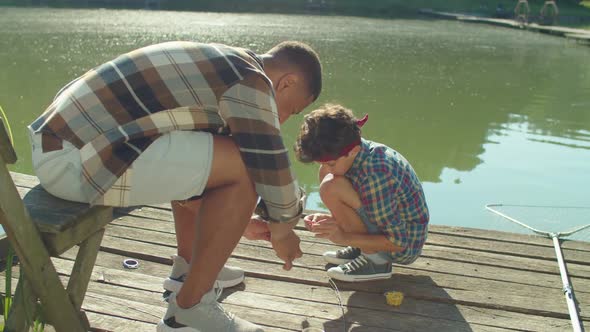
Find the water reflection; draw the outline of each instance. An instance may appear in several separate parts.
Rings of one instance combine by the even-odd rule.
[[[564,39],[521,31],[443,21],[384,20],[340,17],[162,12],[142,11],[20,9],[7,8],[0,11],[0,60],[2,64],[0,103],[8,113],[16,134],[17,151],[21,159],[15,170],[30,173],[29,152],[23,128],[43,110],[61,86],[94,66],[132,49],[158,42],[180,39],[224,43],[248,47],[260,52],[285,39],[297,39],[310,43],[321,55],[325,69],[325,90],[318,102],[339,102],[351,108],[359,115],[371,113],[370,120],[363,129],[366,136],[394,147],[410,160],[426,187],[435,223],[480,227],[490,227],[482,208],[485,203],[509,199],[531,203],[547,202],[556,205],[585,204],[589,195],[590,179],[587,175],[590,164],[590,48],[570,43]],[[318,206],[316,167],[295,164],[299,179],[312,194],[312,205]],[[285,125],[284,130],[288,145],[292,145],[300,122],[299,118]],[[493,188],[488,182],[499,182],[511,178],[512,186]]]

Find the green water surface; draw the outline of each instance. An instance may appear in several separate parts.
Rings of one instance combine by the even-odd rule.
[[[7,113],[15,135],[15,143],[20,160],[12,170],[31,174],[30,152],[24,128],[50,103],[55,94],[64,84],[95,66],[133,49],[155,43],[173,40],[189,40],[224,43],[264,52],[279,41],[295,39],[309,43],[319,52],[325,69],[323,95],[309,110],[323,102],[339,102],[351,108],[359,115],[370,113],[370,120],[363,129],[363,136],[393,146],[411,162],[424,184],[433,224],[438,224],[519,231],[483,210],[486,203],[503,203],[561,206],[590,206],[590,48],[557,37],[510,29],[449,21],[396,19],[388,20],[344,17],[254,14],[228,14],[117,10],[73,10],[0,8],[0,104]],[[320,208],[316,167],[297,163],[293,160],[299,180],[311,194],[307,208]],[[574,218],[563,211],[553,223],[564,228],[590,222],[590,212]],[[287,146],[293,146],[301,117],[294,117],[283,129]]]

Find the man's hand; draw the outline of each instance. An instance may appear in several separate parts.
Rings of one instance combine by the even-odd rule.
[[[262,240],[271,241],[271,235],[269,227],[267,222],[263,221],[261,217],[257,216],[253,216],[247,226],[245,230],[243,235],[246,239],[251,240]]]
[[[346,241],[346,234],[336,222],[332,219],[328,219],[312,225],[311,231],[315,233],[315,237],[328,239],[332,242],[336,244],[345,245]]]
[[[271,242],[272,246],[276,253],[279,258],[285,262],[283,269],[287,270],[291,269],[293,265],[292,263],[296,258],[300,258],[303,254],[300,248],[300,239],[292,229],[285,234],[280,234],[280,237],[276,234],[271,233]]]
[[[269,227],[271,234],[271,243],[278,257],[285,262],[283,267],[286,271],[291,269],[293,260],[302,256],[302,252],[300,248],[300,240],[293,230],[299,219],[296,219],[287,223],[270,223]]]

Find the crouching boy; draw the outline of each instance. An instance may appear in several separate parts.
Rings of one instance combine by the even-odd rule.
[[[394,149],[361,137],[361,127],[367,119],[367,115],[361,120],[356,119],[351,111],[339,105],[327,104],[305,116],[295,147],[298,160],[305,163],[319,163],[320,196],[331,214],[312,214],[305,218],[307,228],[321,238],[327,238],[332,242],[345,248],[324,253],[325,261],[339,266],[330,268],[327,273],[334,279],[352,282],[391,278],[392,272],[392,263],[410,264],[419,257],[427,236],[429,213],[421,183],[408,161]]]

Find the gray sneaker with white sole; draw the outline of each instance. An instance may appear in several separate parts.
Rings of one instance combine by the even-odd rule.
[[[187,309],[180,308],[176,302],[176,294],[172,293],[169,298],[168,309],[165,315],[157,325],[157,332],[209,332],[221,331],[228,332],[264,332],[264,330],[259,326],[242,319],[225,310],[217,301],[222,289],[223,288],[213,288],[203,296],[200,302],[192,307]]]
[[[182,257],[174,255],[172,256],[173,264],[172,271],[169,277],[164,280],[163,287],[165,291],[162,297],[167,298],[172,293],[178,293],[183,284],[189,269],[189,264]],[[240,268],[228,266],[224,266],[218,275],[215,283],[215,287],[229,288],[238,285],[244,281],[244,271]]]
[[[370,280],[389,279],[392,275],[392,264],[388,262],[384,264],[376,264],[362,254],[355,259],[345,264],[330,268],[327,272],[328,276],[334,279],[349,282],[372,281]]]
[[[361,255],[361,252],[360,248],[356,248],[350,246],[334,251],[328,251],[323,254],[324,260],[329,263],[338,265],[347,263],[351,261]]]

